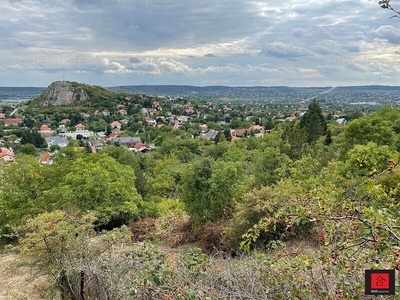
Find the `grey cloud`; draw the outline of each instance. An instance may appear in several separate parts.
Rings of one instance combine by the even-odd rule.
[[[357,45],[346,45],[348,46],[343,46],[343,50],[344,49],[350,52],[357,53],[361,51],[359,46]]]
[[[310,51],[304,48],[290,44],[289,45],[281,43],[271,43],[269,44],[267,43],[263,45],[262,46],[260,53],[265,56],[270,56],[280,58],[293,58],[312,55],[314,54]]]
[[[370,1],[310,1],[300,0],[252,2],[241,0],[222,0],[211,2],[207,0],[179,0],[169,4],[154,0],[74,0],[70,1],[54,0],[9,0],[0,2],[2,17],[0,21],[0,69],[9,71],[0,73],[0,82],[40,82],[51,82],[58,72],[73,74],[83,81],[120,84],[140,81],[187,84],[201,82],[235,84],[262,84],[275,83],[279,85],[307,83],[307,78],[312,78],[312,84],[329,84],[329,82],[362,82],[370,77],[380,82],[374,74],[381,73],[383,79],[394,71],[382,64],[348,66],[344,64],[333,64],[330,60],[338,59],[350,61],[355,55],[364,57],[383,55],[395,57],[399,54],[400,35],[395,20],[389,20],[390,14]],[[297,83],[295,72],[301,74]],[[274,75],[266,81],[267,74]],[[392,84],[398,84],[393,76]]]
[[[130,59],[129,57],[129,63],[133,64],[140,63],[140,59],[139,59],[135,57],[131,57]]]
[[[375,30],[372,30],[372,34],[377,37],[385,39],[391,43],[394,44],[400,44],[400,29],[397,28],[391,25],[384,25],[386,26],[382,26]]]

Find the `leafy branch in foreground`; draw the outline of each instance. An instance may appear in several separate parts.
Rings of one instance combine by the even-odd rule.
[[[390,0],[382,0],[377,4],[379,4],[381,8],[386,9],[388,9],[396,13],[396,14],[391,17],[390,18],[390,19],[395,17],[399,18],[400,16],[400,11],[395,10],[390,4]]]

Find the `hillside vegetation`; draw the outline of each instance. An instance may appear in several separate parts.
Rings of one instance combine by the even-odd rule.
[[[94,155],[68,147],[60,150],[51,165],[42,165],[31,156],[20,155],[14,164],[2,166],[0,202],[0,225],[3,242],[16,244],[13,250],[21,253],[25,264],[36,267],[52,281],[48,298],[59,296],[78,300],[83,292],[85,299],[249,299],[362,299],[364,292],[364,269],[400,268],[400,223],[398,202],[400,171],[398,167],[400,144],[400,111],[396,108],[384,107],[368,116],[358,116],[344,126],[326,119],[318,102],[313,100],[300,120],[279,124],[261,138],[250,135],[229,143],[223,133],[216,142],[193,136],[189,127],[161,132],[157,148],[147,154],[133,153],[122,147],[108,146]],[[197,244],[179,252],[165,251],[165,246],[176,247],[189,242]],[[147,241],[136,248],[130,245],[133,236],[134,242]]]

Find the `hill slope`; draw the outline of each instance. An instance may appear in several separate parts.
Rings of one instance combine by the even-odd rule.
[[[139,96],[124,92],[115,92],[99,86],[92,86],[87,84],[83,84],[75,82],[63,81],[56,81],[46,88],[40,96],[28,103],[28,109],[40,110],[42,109],[57,108],[61,109],[74,108],[78,109],[85,108],[90,108],[91,110],[102,109],[107,109],[112,110],[119,104],[124,102],[125,97],[129,95],[132,100],[137,100]]]

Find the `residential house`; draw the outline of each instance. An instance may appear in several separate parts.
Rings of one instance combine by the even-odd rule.
[[[297,118],[295,114],[294,114],[290,116],[285,118],[285,121],[295,121]]]
[[[57,135],[65,137],[66,127],[63,123],[62,125],[59,125],[59,134]]]
[[[3,147],[1,147],[0,150],[0,158],[4,160],[5,162],[9,162],[10,163],[14,162],[15,155],[12,149],[10,147],[10,149]]]
[[[122,124],[121,123],[117,121],[112,121],[114,122],[110,123],[110,125],[113,131],[114,130],[120,131],[121,129]]]
[[[189,107],[184,111],[188,114],[193,114],[195,112],[193,107]]]
[[[0,119],[5,119],[6,115],[4,113],[0,113]]]
[[[53,162],[53,160],[51,158],[51,154],[50,152],[46,152],[41,158],[40,163],[43,164],[52,164]]]
[[[62,148],[62,147],[66,147],[68,144],[68,139],[64,137],[58,136],[49,136],[51,137],[46,137],[45,139],[48,145],[48,147],[51,147],[53,145],[57,145]]]
[[[100,150],[104,147],[106,146],[106,145],[103,139],[95,139],[97,140],[93,140],[89,141],[90,144],[93,148],[94,146],[95,151],[99,151]]]
[[[213,130],[209,130],[206,134],[201,134],[201,137],[208,139],[212,139],[210,140],[216,139],[214,138],[218,135],[218,131]]]
[[[264,136],[265,132],[265,130],[263,126],[258,125],[254,125],[248,128],[248,133],[253,133],[256,138],[260,138]]]
[[[206,124],[201,124],[203,125],[200,125],[201,132],[204,133],[207,131],[208,127]]]
[[[17,125],[21,124],[22,123],[22,119],[20,118],[13,118],[11,119],[5,119],[4,122],[4,126]]]
[[[111,142],[112,145],[123,145],[128,146],[132,144],[132,143],[136,144],[135,143],[141,142],[141,141],[140,137],[116,137],[112,139]]]
[[[75,132],[67,132],[63,135],[68,138],[77,139],[78,136],[82,136],[84,138],[89,138],[89,137],[94,135],[93,131],[85,130],[85,126],[82,124],[80,123],[75,126]]]
[[[109,110],[108,109],[104,109],[102,112],[103,116],[109,116],[110,114]]]
[[[80,113],[81,117],[86,121],[90,118],[90,115],[86,113]]]
[[[146,153],[150,151],[150,148],[145,145],[145,144],[141,142],[137,142],[132,145],[134,147],[130,147],[129,145],[128,149],[132,151]]]
[[[182,122],[187,122],[189,118],[186,116],[180,115],[182,116],[178,116],[177,119],[178,121],[184,123]]]
[[[225,126],[227,123],[224,121],[218,121],[217,124],[219,126]]]
[[[233,129],[231,130],[230,131],[231,137],[238,137],[243,136],[247,133],[247,129]]]
[[[176,130],[181,127],[181,124],[177,121],[176,121],[172,124],[175,124],[173,126],[173,130]]]
[[[127,115],[127,110],[123,109],[119,109],[117,112],[117,114],[125,116]]]
[[[347,120],[344,118],[340,118],[335,121],[340,125],[346,125],[347,124]]]
[[[145,120],[148,125],[156,125],[157,123],[155,119],[147,117],[145,117]]]
[[[51,133],[52,131],[50,127],[48,125],[44,124],[42,125],[41,125],[40,129],[40,133]]]
[[[76,131],[84,131],[85,130],[85,126],[82,124],[80,123],[76,125],[75,128]]]

